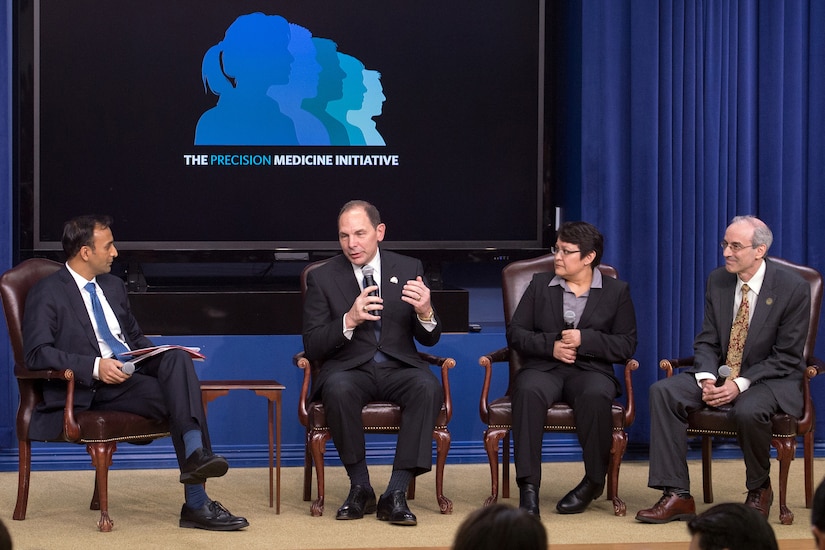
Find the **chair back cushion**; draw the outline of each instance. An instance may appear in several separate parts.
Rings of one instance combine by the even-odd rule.
[[[309,273],[315,269],[320,267],[329,262],[331,258],[313,262],[305,266],[301,273],[300,280],[302,299],[304,299],[306,294],[307,286],[307,278]]]
[[[816,340],[823,296],[823,282],[822,275],[815,269],[811,267],[797,264],[785,259],[774,257],[769,257],[769,261],[788,269],[798,274],[802,277],[809,283],[811,292],[811,305],[808,336],[804,347],[803,356],[807,365],[813,364],[812,359],[814,356]]]
[[[502,271],[502,285],[504,316],[505,324],[509,325],[517,307],[522,297],[533,277],[536,273],[547,272],[554,272],[554,261],[555,257],[552,253],[538,257],[514,262],[507,265]],[[522,359],[516,351],[510,349],[510,381],[522,366]],[[612,266],[601,263],[598,267],[603,276],[618,278],[617,270]]]
[[[39,258],[25,260],[0,276],[0,298],[2,298],[3,307],[14,356],[15,364],[19,369],[25,367],[25,360],[23,343],[22,326],[26,299],[29,291],[38,281],[60,269],[62,264],[51,260]]]

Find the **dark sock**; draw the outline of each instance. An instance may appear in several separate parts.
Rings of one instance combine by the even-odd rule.
[[[344,466],[350,479],[351,485],[360,485],[371,489],[371,485],[366,460],[364,459],[356,463]]]
[[[407,489],[414,476],[413,472],[409,470],[393,470],[387,489],[387,493],[398,491],[406,492]]]
[[[189,430],[183,434],[182,440],[183,439],[185,450],[185,454],[187,458],[197,450],[203,448],[203,441],[202,432],[199,430]]]
[[[664,490],[664,494],[673,494],[678,496],[682,498],[691,498],[690,490],[673,487],[666,487]]]
[[[187,506],[193,509],[201,509],[209,500],[204,487],[202,484],[187,484],[184,486],[185,490],[185,501]]]

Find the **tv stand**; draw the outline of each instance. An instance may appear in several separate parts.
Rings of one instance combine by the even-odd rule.
[[[132,311],[147,335],[253,335],[302,334],[302,303],[300,289],[296,288],[237,287],[233,288],[200,286],[196,287],[148,288],[148,290],[129,293]],[[455,288],[432,290],[432,302],[439,315],[444,332],[469,332],[469,294],[467,290]]]

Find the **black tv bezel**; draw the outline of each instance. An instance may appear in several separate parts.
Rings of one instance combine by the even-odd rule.
[[[15,3],[13,10],[12,102],[13,168],[13,254],[16,261],[35,256],[62,259],[59,241],[39,241],[38,195],[35,181],[37,168],[34,140],[36,113],[34,97],[37,79],[34,73],[34,59],[38,47],[36,43],[35,12],[40,0],[29,3]],[[484,240],[462,241],[398,241],[388,238],[383,244],[388,248],[404,251],[435,265],[453,261],[486,262],[510,261],[543,253],[552,235],[555,219],[551,205],[547,173],[545,115],[546,76],[544,72],[546,21],[544,0],[536,2],[539,15],[539,74],[537,140],[538,177],[536,183],[535,239],[511,241],[488,241]],[[327,257],[340,251],[338,242],[331,240],[291,241],[117,241],[123,263],[182,263],[308,261]],[[31,43],[22,43],[30,37]]]

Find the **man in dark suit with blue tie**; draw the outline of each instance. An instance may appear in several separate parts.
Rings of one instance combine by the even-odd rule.
[[[676,520],[689,520],[695,516],[695,504],[690,492],[686,432],[688,412],[703,405],[714,407],[730,405],[729,415],[736,420],[738,437],[746,468],[747,505],[768,518],[773,496],[770,480],[771,416],[779,411],[800,417],[803,405],[802,382],[805,367],[803,353],[808,331],[811,303],[810,286],[803,278],[771,261],[766,255],[774,237],[765,222],[753,216],[736,216],[726,230],[721,246],[726,265],[713,271],[707,280],[702,328],[694,342],[695,364],[685,372],[657,381],[650,390],[651,429],[649,487],[664,491],[659,501],[650,508],[638,511],[636,518],[639,522],[660,524]],[[723,365],[728,365],[733,372],[724,379]],[[741,320],[747,327],[744,333],[737,334]]]
[[[228,468],[227,460],[212,453],[201,398],[200,385],[190,356],[184,350],[170,350],[142,361],[137,371],[130,375],[123,371],[123,352],[153,346],[152,342],[145,337],[131,312],[124,282],[110,273],[112,263],[117,254],[109,216],[80,216],[64,224],[62,243],[67,260],[63,268],[38,282],[28,294],[23,323],[23,336],[27,365],[33,370],[72,369],[75,377],[74,407],[79,410],[114,410],[130,412],[150,418],[168,419],[172,438],[181,472],[180,481],[184,484],[186,501],[181,510],[180,527],[228,531],[248,527],[247,519],[233,515],[219,503],[208,498],[203,484],[207,478],[225,475]],[[56,439],[62,431],[63,410],[66,400],[66,385],[58,381],[46,381],[43,388],[44,400],[37,408],[31,420],[30,432],[33,438],[43,440]]]
[[[426,346],[436,345],[441,333],[441,326],[432,306],[420,261],[378,248],[386,229],[376,208],[366,201],[350,201],[340,210],[338,221],[338,238],[343,253],[308,274],[304,307],[303,338],[307,357],[324,363],[313,383],[313,395],[323,401],[334,444],[350,478],[351,490],[335,517],[342,520],[359,519],[376,511],[378,519],[401,525],[414,525],[418,522],[406,503],[405,492],[413,477],[432,469],[432,432],[444,398],[441,384],[418,354],[414,341]],[[393,401],[401,406],[402,417],[391,478],[386,491],[377,502],[367,468],[361,409],[365,403],[376,400]]]

